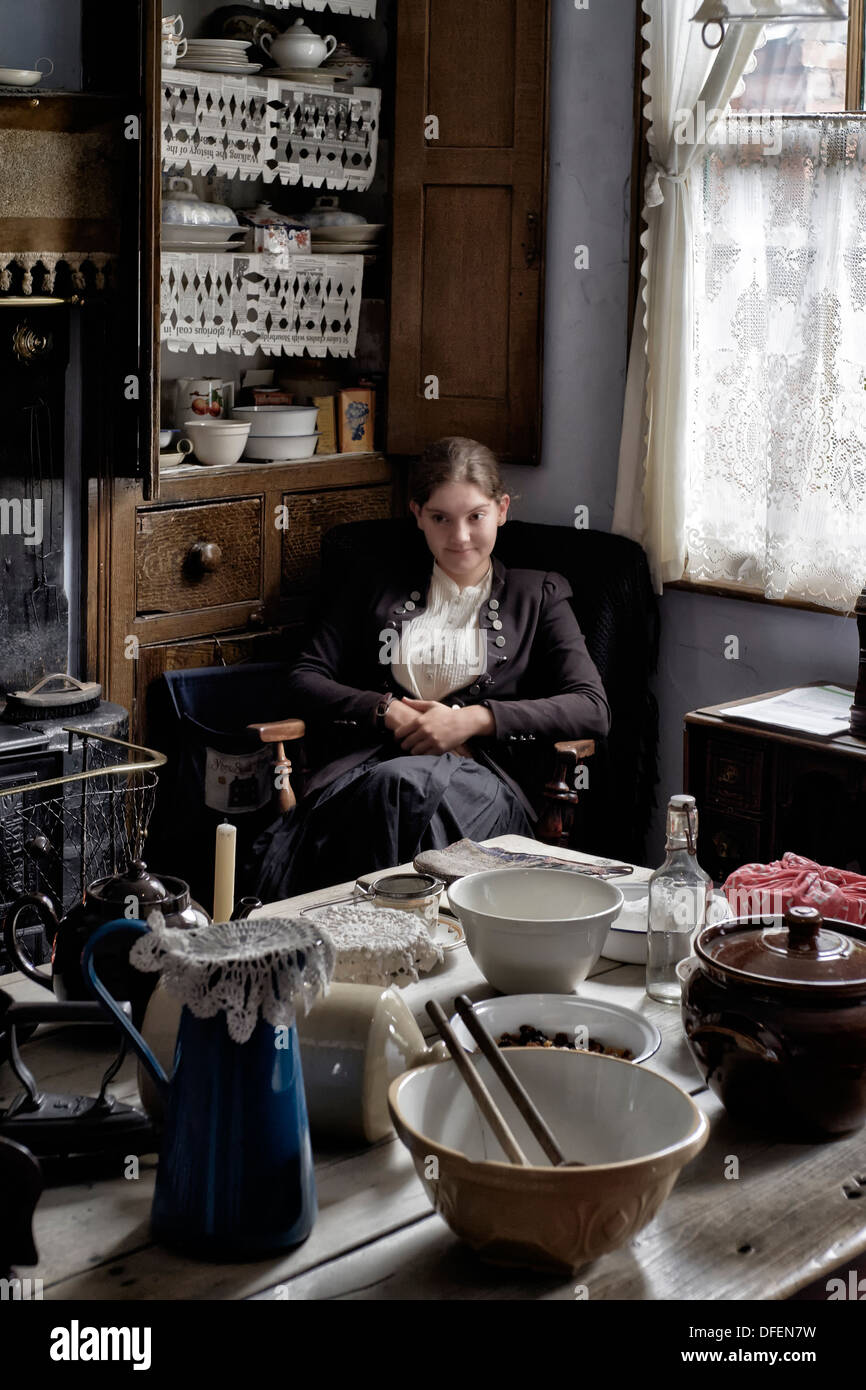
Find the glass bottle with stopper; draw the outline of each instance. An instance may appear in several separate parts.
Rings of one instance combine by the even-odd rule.
[[[667,816],[666,859],[652,876],[649,883],[646,988],[648,995],[660,1002],[675,1004],[681,999],[681,983],[676,971],[677,964],[689,955],[694,932],[704,924],[712,888],[711,879],[698,863],[696,851],[698,814],[694,797],[678,794],[670,799]]]

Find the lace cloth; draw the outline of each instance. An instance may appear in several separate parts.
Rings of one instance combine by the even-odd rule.
[[[316,924],[324,927],[336,950],[335,981],[387,986],[409,984],[418,980],[420,974],[430,970],[444,959],[444,951],[430,936],[422,917],[412,911],[376,907],[370,904],[348,903],[319,908],[315,913]]]
[[[143,972],[162,972],[166,988],[199,1018],[210,1018],[224,1011],[230,1037],[237,1043],[248,1042],[260,1016],[274,1027],[293,1026],[298,1006],[305,1014],[326,989],[334,973],[336,949],[328,933],[317,923],[307,920],[265,918],[209,925],[189,930],[166,929],[163,916],[155,910],[146,920],[151,932],[138,938],[130,951],[130,963]]]

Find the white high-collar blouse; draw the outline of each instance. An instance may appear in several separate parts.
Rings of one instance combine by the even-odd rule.
[[[434,562],[426,608],[409,622],[403,625],[399,646],[399,660],[393,664],[394,679],[415,698],[437,701],[469,684],[486,670],[487,660],[486,634],[479,624],[480,610],[490,595],[493,581],[492,564],[479,584],[461,589]]]

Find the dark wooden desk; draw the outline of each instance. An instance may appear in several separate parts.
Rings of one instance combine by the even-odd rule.
[[[718,716],[719,708],[754,702],[762,695],[696,710],[686,715],[684,733],[684,786],[696,798],[700,812],[699,853],[701,864],[716,881],[723,881],[736,867],[752,861],[771,862],[789,851],[803,854],[819,862],[866,873],[866,742],[846,734],[827,740],[771,728],[733,723]]]

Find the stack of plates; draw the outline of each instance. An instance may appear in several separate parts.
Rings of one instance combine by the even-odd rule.
[[[313,254],[357,254],[372,255],[378,250],[378,240],[386,225],[365,223],[343,226],[325,226],[311,229],[311,247]]]
[[[213,226],[183,225],[163,223],[161,230],[161,242],[164,249],[178,251],[210,251],[215,252],[235,250],[241,251],[246,238],[247,228],[227,225]]]
[[[248,62],[247,49],[251,46],[248,41],[223,39],[189,39],[187,51],[183,58],[178,59],[176,67],[182,70],[192,70],[210,73],[225,73],[239,75],[258,73],[261,69],[261,65]]]

